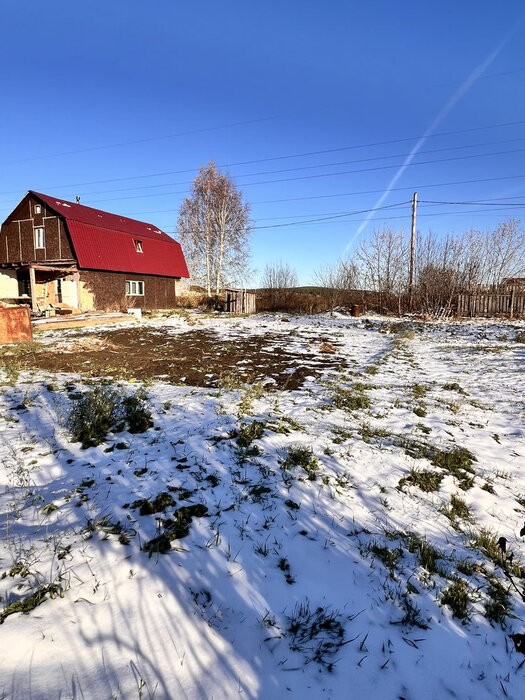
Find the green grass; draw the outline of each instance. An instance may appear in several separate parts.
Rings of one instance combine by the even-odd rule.
[[[444,590],[441,596],[441,600],[442,604],[446,605],[451,609],[453,616],[461,620],[465,620],[468,619],[469,613],[469,593],[467,584],[461,578],[455,581]]]
[[[437,491],[444,476],[441,472],[437,472],[425,470],[419,470],[412,468],[407,476],[399,480],[398,487],[401,489],[406,484],[419,487],[423,491],[428,493],[429,492]]]
[[[461,520],[471,520],[471,513],[469,508],[465,501],[460,497],[454,494],[451,497],[449,506],[442,510],[443,514],[454,524]]]
[[[351,389],[337,388],[332,397],[332,405],[338,409],[351,412],[370,408],[371,404],[370,398],[364,393],[364,389],[360,390],[355,386]]]
[[[319,460],[314,456],[311,448],[302,446],[293,446],[289,448],[288,447],[287,456],[281,463],[281,468],[286,470],[295,467],[300,467],[306,471],[309,480],[315,480],[319,470]]]

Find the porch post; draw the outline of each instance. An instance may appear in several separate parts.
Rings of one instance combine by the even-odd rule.
[[[37,312],[37,304],[36,287],[35,270],[31,265],[29,269],[30,295],[31,293],[31,308],[33,312]]]
[[[77,270],[74,274],[74,279],[76,287],[77,298],[77,302],[76,306],[78,310],[81,310],[81,300],[80,279],[80,275],[78,271]]]

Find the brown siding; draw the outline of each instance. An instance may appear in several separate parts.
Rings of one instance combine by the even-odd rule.
[[[31,195],[27,195],[15,209],[2,226],[0,238],[0,262],[35,262],[69,260],[73,259],[72,249],[67,236],[63,222],[50,210]],[[45,249],[34,249],[34,230],[35,226],[45,226]],[[35,204],[40,204],[42,209],[40,214],[35,213]]]
[[[176,304],[175,285],[175,279],[171,278],[115,272],[109,272],[80,270],[80,280],[94,296],[94,302],[96,310],[121,310],[134,307],[157,309],[175,308]],[[125,280],[144,281],[144,296],[126,296],[125,291]]]

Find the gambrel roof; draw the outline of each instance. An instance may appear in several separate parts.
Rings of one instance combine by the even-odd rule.
[[[69,232],[75,255],[80,268],[154,275],[178,278],[190,276],[180,244],[158,228],[150,224],[39,193],[30,190],[30,193],[63,219]]]

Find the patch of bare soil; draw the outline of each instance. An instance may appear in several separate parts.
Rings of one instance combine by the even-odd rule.
[[[268,380],[275,388],[292,390],[301,387],[307,377],[318,377],[324,370],[337,368],[347,365],[343,357],[339,356],[332,340],[331,353],[322,350],[322,346],[326,339],[315,336],[296,336],[294,331],[253,336],[240,333],[227,339],[209,330],[194,330],[174,335],[163,329],[133,327],[66,339],[55,345],[20,359],[25,369],[36,368],[54,372],[75,372],[92,376],[106,376],[142,380],[159,380],[202,387],[230,386]]]

